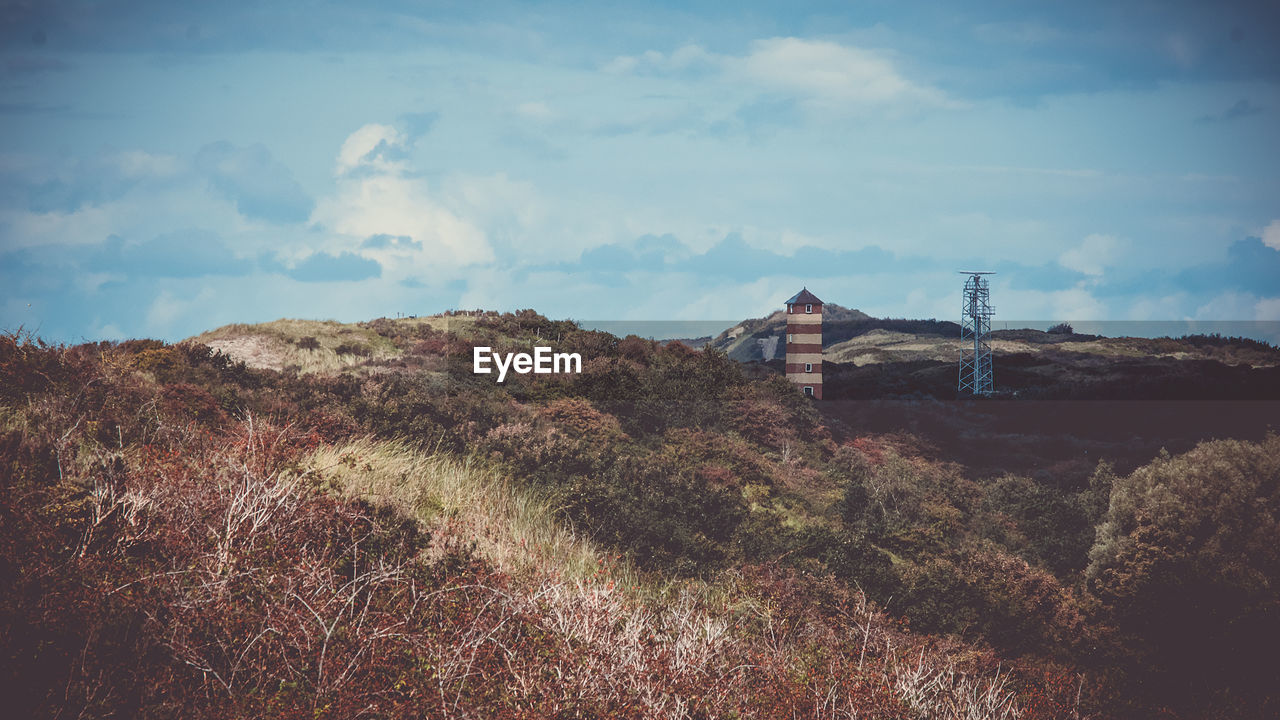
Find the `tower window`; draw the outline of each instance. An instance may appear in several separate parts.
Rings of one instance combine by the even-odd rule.
[[[813,308],[812,304],[806,304],[806,308],[805,312],[811,314]]]
[[[806,363],[805,366],[805,372],[807,373],[811,373],[812,371],[812,364],[810,363]]]
[[[803,391],[806,396],[814,396],[814,390],[812,386],[804,386]]]
[[[790,343],[794,342],[794,335],[792,334],[788,334],[787,337],[787,342]]]

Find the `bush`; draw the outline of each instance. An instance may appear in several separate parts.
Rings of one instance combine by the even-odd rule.
[[[562,398],[551,403],[539,413],[572,436],[598,442],[606,442],[624,437],[617,419],[613,416],[596,410],[589,401],[575,398]]]
[[[1280,685],[1280,666],[1272,661],[1280,636],[1280,543],[1280,436],[1272,434],[1263,442],[1210,441],[1181,456],[1161,458],[1113,482],[1109,509],[1090,554],[1087,576],[1091,588],[1120,632],[1133,692],[1141,690],[1151,702],[1175,701],[1195,715],[1207,714],[1212,705],[1237,716],[1266,716],[1277,709],[1269,698]]]
[[[1018,476],[1005,476],[985,489],[982,506],[988,525],[987,536],[1030,560],[1040,563],[1063,575],[1082,570],[1088,562],[1088,551],[1094,540],[1094,521],[1083,497],[1065,493],[1044,483]]]
[[[731,489],[717,489],[694,473],[655,458],[622,457],[598,476],[577,476],[561,495],[569,517],[586,528],[597,540],[631,555],[643,567],[665,569],[683,575],[694,575],[722,566],[731,538],[746,515],[746,506],[741,494]]]
[[[362,357],[367,357],[372,354],[369,347],[363,344],[349,341],[344,341],[335,348],[335,353],[340,356],[352,355]]]
[[[131,358],[130,363],[136,369],[154,374],[159,379],[168,379],[183,363],[183,354],[175,347],[161,347],[142,350]]]
[[[20,329],[12,332],[0,332],[0,398],[13,399],[49,389],[64,381],[68,373],[68,354],[66,348],[51,345]]]
[[[313,336],[305,336],[300,338],[296,341],[296,345],[299,349],[312,351],[320,349],[321,346],[317,338]]]
[[[1070,335],[1074,334],[1073,327],[1069,324],[1064,322],[1062,323],[1056,324],[1047,329],[1047,333],[1052,334],[1059,334]]]

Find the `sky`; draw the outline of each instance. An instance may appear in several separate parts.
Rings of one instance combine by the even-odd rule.
[[[550,317],[592,320],[698,320],[765,316],[805,285],[825,300],[879,316],[958,319],[964,270],[993,270],[991,297],[999,321],[1280,321],[1280,6],[1273,2],[888,2],[544,3],[387,1],[163,2],[0,0],[0,329],[27,329],[59,343],[147,336],[173,341],[225,324],[291,317],[351,321],[455,309],[535,309]]]

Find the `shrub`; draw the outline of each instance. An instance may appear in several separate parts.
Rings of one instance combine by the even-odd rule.
[[[564,398],[553,401],[539,413],[572,436],[598,442],[614,440],[624,437],[617,419],[612,415],[598,411],[589,401],[575,398]]]
[[[179,383],[163,387],[162,395],[166,402],[166,410],[180,422],[186,422],[192,419],[211,425],[220,424],[228,418],[217,399],[202,387],[189,383]]]
[[[590,531],[596,540],[631,555],[642,567],[667,569],[682,575],[693,575],[721,566],[727,555],[729,541],[746,515],[746,505],[739,491],[713,488],[705,478],[657,457],[641,458],[622,456],[597,476],[577,475],[560,495],[570,518]]]
[[[726,425],[751,441],[779,451],[789,445],[795,445],[799,437],[814,438],[817,422],[817,413],[812,403],[804,399],[792,383],[779,376],[770,376],[762,381],[735,387],[726,393],[728,401],[725,416]]]
[[[1153,701],[1175,701],[1198,716],[1216,704],[1235,716],[1263,716],[1276,709],[1270,697],[1280,685],[1280,666],[1269,660],[1280,643],[1280,591],[1273,579],[1280,576],[1280,442],[1274,433],[1263,442],[1211,441],[1177,457],[1164,456],[1113,482],[1109,510],[1098,531],[1087,572],[1090,586],[1120,631],[1133,691],[1140,691]]]
[[[352,355],[362,357],[368,357],[371,353],[370,348],[364,344],[350,341],[344,341],[335,348],[335,353],[340,356]]]
[[[1095,536],[1094,526],[1084,497],[1067,494],[1042,482],[1016,476],[1005,476],[986,489],[983,499],[983,509],[990,516],[993,529],[988,531],[988,536],[1029,559],[1043,564],[1056,572],[1064,574],[1081,571],[1088,562],[1087,556]]]
[[[300,338],[296,341],[296,345],[299,349],[311,351],[318,350],[321,346],[317,338],[313,336],[305,336]]]
[[[16,331],[0,333],[0,398],[13,399],[49,389],[65,379],[68,369],[67,364],[68,356],[65,348],[50,345],[20,329]]]

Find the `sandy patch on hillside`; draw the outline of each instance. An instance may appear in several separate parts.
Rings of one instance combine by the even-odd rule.
[[[907,333],[878,329],[827,348],[824,352],[826,359],[836,362],[851,362],[858,366],[884,362],[899,362],[923,360],[952,361],[957,359],[961,350],[971,347],[971,343],[955,338],[947,338],[936,336],[921,336]],[[1030,344],[1014,341],[997,340],[989,342],[994,352],[1005,353],[1027,352],[1039,353],[1042,349]]]
[[[206,341],[208,346],[225,354],[238,361],[242,361],[250,367],[280,371],[283,366],[281,354],[268,339],[258,336],[241,336],[232,338]]]

